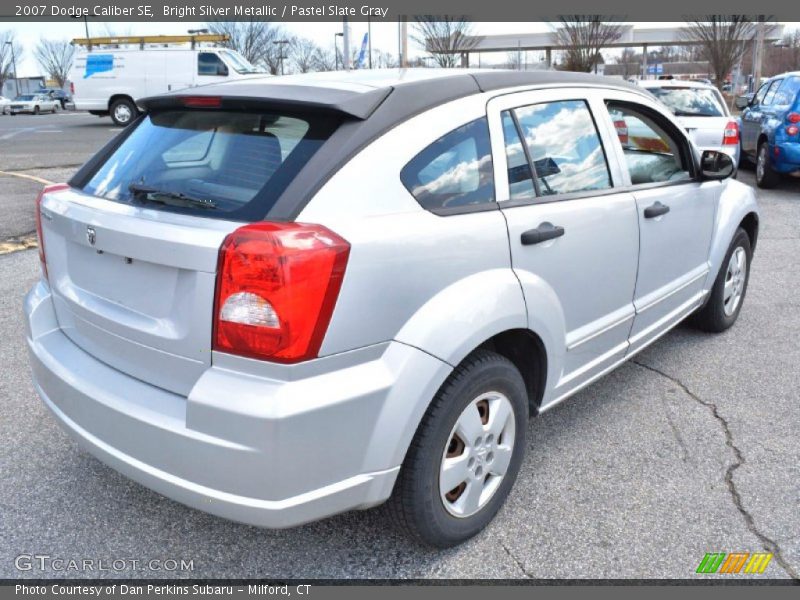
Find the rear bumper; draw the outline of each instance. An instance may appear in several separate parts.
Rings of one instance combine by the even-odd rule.
[[[771,149],[772,155],[773,168],[780,173],[788,174],[800,171],[800,143],[792,142],[784,142],[778,144]],[[778,156],[775,156],[775,149],[778,149]]]
[[[27,339],[36,390],[59,422],[89,453],[134,480],[181,503],[233,520],[271,528],[289,527],[348,510],[376,505],[389,497],[406,449],[423,410],[451,367],[416,349],[395,342],[313,361],[284,380],[259,375],[257,360],[247,372],[232,371],[223,354],[200,379],[186,398],[140,381],[110,367],[81,350],[58,328],[48,286],[40,281],[26,297]]]

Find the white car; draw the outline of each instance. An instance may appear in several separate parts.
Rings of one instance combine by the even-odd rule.
[[[639,85],[647,90],[670,109],[700,150],[715,150],[724,152],[733,158],[734,164],[738,165],[740,150],[740,139],[738,122],[731,115],[720,92],[714,86],[703,82],[672,79],[674,80],[642,80]]]
[[[4,115],[8,113],[9,112],[9,108],[11,101],[7,98],[0,96],[0,114]]]
[[[17,96],[9,105],[10,114],[15,115],[21,113],[39,114],[42,112],[56,112],[60,107],[60,102],[44,94],[28,94]]]

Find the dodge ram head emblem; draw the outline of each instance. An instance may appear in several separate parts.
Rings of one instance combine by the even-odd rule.
[[[96,241],[96,233],[95,229],[91,227],[87,227],[86,236],[87,240],[90,245],[94,246]]]

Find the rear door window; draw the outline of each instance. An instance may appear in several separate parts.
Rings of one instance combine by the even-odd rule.
[[[542,197],[607,189],[612,186],[608,165],[592,115],[584,100],[565,100],[524,106],[503,113],[506,153],[509,163],[510,197],[518,199],[531,193],[527,180],[531,173],[531,165],[534,177],[533,186],[538,196]],[[529,163],[527,167],[520,162],[523,155]],[[518,126],[513,128],[505,125],[515,121]]]
[[[483,205],[494,202],[494,184],[488,126],[486,118],[482,117],[460,127],[438,139],[415,156],[401,171],[401,182],[423,207],[429,210],[456,209],[477,205]]]
[[[220,110],[169,110],[148,115],[110,155],[83,187],[84,192],[111,200],[164,210],[200,214],[207,217],[249,221],[263,218],[285,188],[330,135],[338,124],[334,117],[322,115],[307,116],[274,112],[239,112]]]

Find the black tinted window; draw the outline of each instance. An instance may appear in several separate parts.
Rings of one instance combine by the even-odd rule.
[[[227,76],[228,74],[228,68],[219,56],[215,53],[202,52],[198,56],[198,75]]]
[[[485,117],[471,122],[441,137],[415,156],[401,171],[401,182],[425,209],[453,208],[494,202],[494,186],[488,126]]]
[[[164,210],[197,213],[210,217],[240,220],[254,220],[263,218],[285,188],[337,126],[331,117],[268,113],[235,112],[222,110],[172,110],[148,115],[104,162],[83,188],[87,193],[112,200]],[[187,205],[177,195],[201,201],[212,208]],[[149,194],[142,193],[141,188],[155,191]]]

